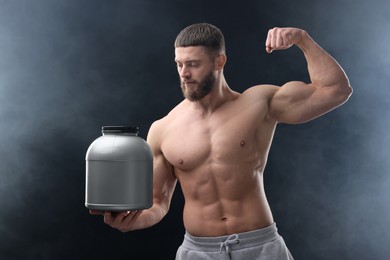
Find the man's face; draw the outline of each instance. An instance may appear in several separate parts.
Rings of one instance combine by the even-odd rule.
[[[184,97],[191,101],[198,101],[209,94],[213,88],[215,83],[214,64],[207,53],[204,47],[198,46],[193,47],[179,47],[175,49],[175,61],[177,65],[178,72],[180,77],[181,87]]]

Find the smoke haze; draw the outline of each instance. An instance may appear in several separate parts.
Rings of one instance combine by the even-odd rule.
[[[225,33],[228,61],[225,70],[227,80],[233,89],[241,92],[253,85],[267,83],[280,85],[290,80],[309,80],[303,55],[297,48],[269,55],[263,50],[267,29],[277,26],[291,26],[303,28],[344,67],[355,93],[345,105],[318,119],[301,125],[280,125],[276,132],[265,174],[266,190],[279,230],[296,259],[386,259],[390,253],[388,228],[390,224],[389,188],[390,184],[388,150],[390,146],[389,84],[390,50],[388,43],[389,2],[384,0],[366,1],[290,1],[280,2],[250,1],[246,4],[202,1],[171,1],[162,3],[150,0],[114,1],[0,0],[0,207],[0,259],[115,259],[133,256],[137,259],[154,259],[155,255],[173,259],[184,233],[182,218],[183,197],[177,191],[168,216],[158,225],[146,230],[123,234],[104,225],[101,218],[89,215],[84,205],[85,165],[84,157],[89,144],[99,136],[102,125],[137,125],[141,128],[140,136],[145,138],[151,123],[162,117],[182,99],[174,59],[173,41],[180,30],[191,23],[203,21],[217,25]]]

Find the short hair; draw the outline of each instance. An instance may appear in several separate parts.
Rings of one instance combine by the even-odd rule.
[[[220,29],[213,25],[206,23],[196,23],[198,24],[193,24],[183,29],[178,35],[173,46],[178,47],[201,46],[207,47],[205,48],[212,54],[216,54],[225,53],[225,42],[224,37]]]

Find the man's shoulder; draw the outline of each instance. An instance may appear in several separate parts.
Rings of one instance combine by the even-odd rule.
[[[171,126],[172,124],[178,116],[180,114],[179,111],[183,109],[182,106],[182,102],[181,102],[169,112],[168,113],[168,114],[161,118],[154,121],[151,125],[148,135],[148,141],[149,141],[158,147],[161,146],[161,141],[163,140],[167,133],[169,133],[172,128]]]
[[[263,84],[261,85],[256,85],[249,88],[242,93],[242,96],[245,97],[268,98],[272,97],[279,88],[278,86],[269,84]]]
[[[184,100],[177,105],[170,111],[169,110],[168,114],[161,118],[153,122],[152,127],[153,128],[157,128],[161,130],[163,128],[164,128],[172,122],[180,113],[184,108]]]
[[[257,85],[251,87],[244,91],[240,97],[239,105],[242,111],[249,111],[249,114],[256,115],[257,120],[266,119],[270,119],[269,114],[270,105],[275,94],[280,87],[275,85],[267,84]],[[272,119],[270,122],[275,123]]]

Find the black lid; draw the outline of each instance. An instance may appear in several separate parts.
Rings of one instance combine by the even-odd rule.
[[[103,126],[102,129],[102,133],[128,133],[137,134],[137,136],[139,132],[139,128],[138,127],[124,126]]]

